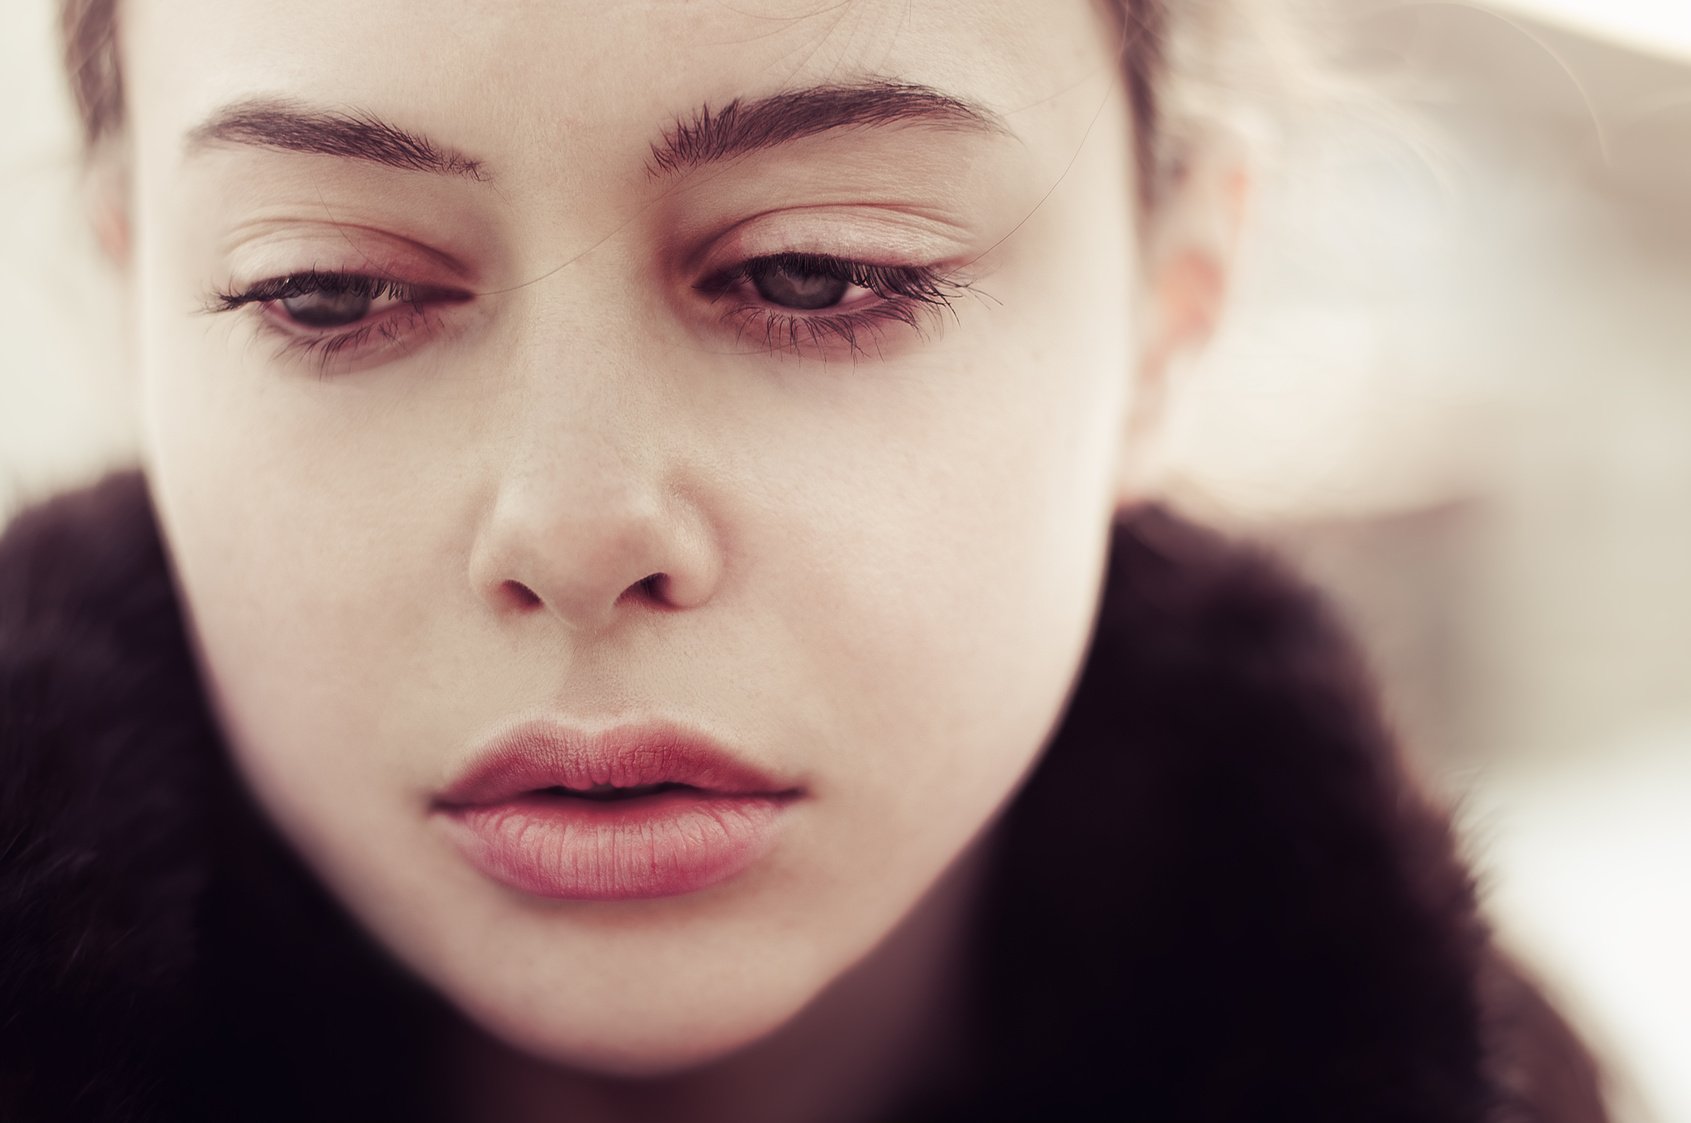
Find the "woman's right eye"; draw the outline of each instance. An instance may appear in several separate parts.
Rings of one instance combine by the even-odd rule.
[[[421,287],[383,277],[341,272],[326,272],[315,270],[270,278],[253,284],[238,292],[218,293],[211,307],[212,311],[227,311],[254,303],[280,309],[288,320],[307,328],[330,328],[347,326],[365,318],[374,312],[401,305],[419,305],[425,297]],[[443,294],[428,294],[434,299]]]
[[[373,297],[365,293],[346,290],[340,291],[321,290],[317,292],[282,298],[275,303],[291,320],[303,326],[318,328],[343,327],[357,322],[367,316],[375,302]]]
[[[260,330],[284,339],[284,352],[319,356],[324,372],[332,356],[348,357],[402,343],[428,326],[428,305],[471,299],[468,293],[434,289],[373,275],[313,270],[265,279],[238,291],[216,293],[207,310],[214,312],[230,311],[253,304],[260,313]]]

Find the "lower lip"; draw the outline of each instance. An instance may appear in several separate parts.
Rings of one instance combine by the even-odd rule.
[[[790,795],[732,795],[694,790],[673,790],[625,800],[608,801],[530,793],[496,804],[445,809],[441,815],[452,841],[472,864],[495,881],[522,892],[546,898],[595,901],[664,898],[698,891],[734,878],[758,861],[774,844]]]

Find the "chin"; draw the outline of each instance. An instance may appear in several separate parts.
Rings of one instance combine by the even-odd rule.
[[[548,1064],[610,1078],[636,1080],[655,1080],[680,1075],[727,1058],[778,1031],[798,1010],[766,1010],[742,1001],[733,1009],[702,1016],[694,1010],[657,1011],[646,1007],[605,1012],[600,1018],[583,1017],[581,1011],[557,1011],[562,1017],[548,1017],[551,1011],[524,1010],[511,1015],[498,1011],[472,1011],[469,1015],[482,1031],[502,1044]]]

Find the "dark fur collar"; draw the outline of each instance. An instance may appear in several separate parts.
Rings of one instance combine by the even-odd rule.
[[[1095,642],[1061,731],[1008,813],[980,932],[975,1048],[966,1089],[911,1109],[909,1120],[1117,1118],[1204,1121],[1599,1121],[1589,1068],[1553,1014],[1494,957],[1445,819],[1406,780],[1358,660],[1318,599],[1267,559],[1151,507],[1118,524]],[[429,1051],[445,1008],[371,948],[272,834],[232,776],[202,698],[142,480],[129,472],[24,513],[0,542],[0,1111],[4,1119],[427,1119]],[[1543,1090],[1550,1069],[1570,1081],[1552,1097]]]

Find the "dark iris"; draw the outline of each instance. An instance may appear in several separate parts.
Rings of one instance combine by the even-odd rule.
[[[851,283],[845,278],[818,273],[791,270],[781,265],[775,264],[753,272],[751,278],[760,296],[776,305],[803,310],[812,310],[830,307],[839,302]]]
[[[304,326],[326,328],[346,326],[362,319],[368,314],[373,298],[357,292],[321,290],[281,299],[279,303],[293,321]]]

